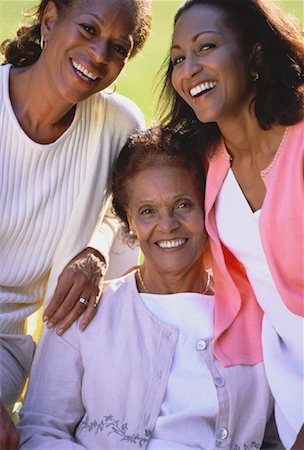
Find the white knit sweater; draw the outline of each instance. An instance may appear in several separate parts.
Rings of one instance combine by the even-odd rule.
[[[112,164],[130,131],[136,127],[143,126],[143,117],[138,109],[131,101],[116,94],[108,95],[100,93],[77,105],[75,117],[71,125],[65,133],[52,144],[42,145],[32,141],[24,132],[17,121],[10,101],[8,85],[10,65],[0,67],[0,282],[0,333],[23,333],[25,319],[40,306],[45,297],[47,302],[53,293],[59,274],[70,259],[88,246],[96,247],[106,258],[113,238],[113,219],[104,218],[109,197],[108,182]],[[93,234],[98,222],[102,222],[97,233]]]

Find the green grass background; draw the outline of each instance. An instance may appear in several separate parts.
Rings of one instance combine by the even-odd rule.
[[[132,60],[129,61],[123,73],[121,74],[117,83],[117,91],[131,98],[138,104],[145,114],[147,124],[151,124],[153,118],[158,96],[158,91],[156,87],[155,77],[161,65],[167,54],[169,48],[172,31],[172,24],[174,15],[181,1],[171,0],[152,0],[153,16],[153,23],[152,32],[143,51]],[[6,1],[0,0],[0,42],[7,38],[12,38],[18,25],[25,22],[22,12],[25,12],[32,7],[36,5],[38,1],[20,0],[10,0]],[[303,0],[278,0],[285,10],[296,15],[303,26],[304,21],[303,4]]]

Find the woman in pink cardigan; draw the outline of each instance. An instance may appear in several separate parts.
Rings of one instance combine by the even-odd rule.
[[[171,50],[161,98],[164,106],[163,123],[181,129],[197,142],[208,143],[209,152],[206,156],[207,178],[206,207],[206,227],[210,237],[216,288],[216,339],[213,350],[226,367],[238,364],[255,364],[264,359],[267,377],[275,399],[275,413],[280,436],[286,448],[304,449],[303,359],[304,265],[303,209],[304,201],[303,159],[304,153],[303,102],[303,71],[304,51],[300,27],[270,0],[188,0],[180,8],[175,17]]]

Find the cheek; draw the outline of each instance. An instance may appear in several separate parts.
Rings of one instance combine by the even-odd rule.
[[[177,70],[173,70],[173,71],[171,75],[171,83],[173,88],[178,94],[182,96],[182,94],[180,84],[180,78]]]
[[[108,66],[108,74],[109,78],[108,85],[109,85],[116,80],[120,73],[123,69],[125,65],[125,62],[123,61],[111,61],[109,65]]]

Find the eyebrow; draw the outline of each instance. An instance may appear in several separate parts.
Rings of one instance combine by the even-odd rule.
[[[201,36],[205,34],[216,34],[221,35],[223,34],[218,31],[210,30],[205,30],[207,31],[200,32],[195,35],[191,40],[192,43],[196,43],[194,42]],[[171,50],[175,49],[179,49],[182,48],[178,45],[172,45],[171,48]]]
[[[92,16],[99,22],[103,25],[104,25],[104,22],[102,18],[96,14],[94,13],[87,13]]]
[[[94,13],[87,13],[96,19],[102,26],[105,26],[105,22],[104,21],[101,17]],[[130,40],[131,42],[131,46],[132,44],[132,39],[129,38],[129,35],[125,36],[124,35],[119,37],[121,38],[121,39],[125,41],[125,42],[130,44]]]

